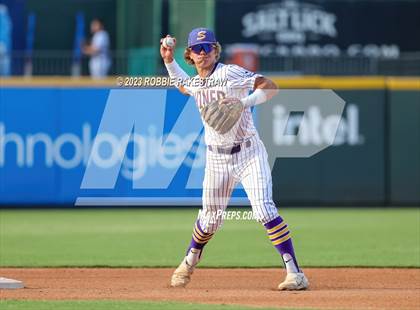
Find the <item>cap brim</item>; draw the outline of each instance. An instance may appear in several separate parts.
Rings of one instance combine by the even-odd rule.
[[[206,41],[201,41],[203,42],[198,42],[194,44],[188,46],[190,49],[190,47],[202,44],[215,44],[218,42]]]

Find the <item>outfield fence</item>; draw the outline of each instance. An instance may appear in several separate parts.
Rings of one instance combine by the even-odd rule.
[[[82,197],[92,202],[92,197],[105,202],[126,201],[126,205],[159,204],[183,205],[200,203],[205,148],[200,134],[202,126],[195,104],[176,90],[116,89],[115,78],[94,82],[87,78],[71,79],[54,78],[1,79],[0,125],[0,205],[74,205],[76,199]],[[346,103],[341,120],[340,131],[336,133],[333,145],[309,158],[277,158],[272,169],[274,199],[278,205],[353,205],[419,205],[420,199],[420,78],[355,77],[351,78],[308,76],[303,78],[295,77],[271,77],[283,89],[333,89]],[[125,160],[121,165],[121,170],[113,188],[85,189],[81,187],[93,143],[102,119],[107,115],[104,111],[113,90],[126,98],[117,100],[118,115],[124,112],[140,128],[140,139],[147,155],[137,171]],[[323,115],[315,105],[308,114],[306,128],[313,128],[291,142],[283,140],[273,128],[285,120],[278,103],[260,105],[254,112],[259,132],[272,159],[279,148],[284,150],[294,146],[315,146],[332,134],[328,125],[328,115]],[[156,143],[163,135],[171,133],[175,147],[160,154]],[[115,137],[108,136],[105,142],[114,154]],[[190,151],[195,154],[193,164],[188,160],[181,165]],[[236,198],[245,198],[243,190],[239,189],[233,193]],[[133,188],[134,182],[143,182],[141,189]],[[119,124],[131,125],[120,119]],[[144,103],[148,109],[141,108]],[[152,99],[161,97],[166,100]],[[105,152],[104,159],[110,154]]]
[[[257,71],[270,75],[310,75],[343,76],[361,75],[374,76],[380,75],[401,76],[420,76],[420,52],[418,53],[406,53],[395,59],[341,56],[333,57],[295,57],[263,56],[259,57]],[[30,57],[25,53],[14,52],[11,57],[13,75],[22,75],[45,76],[56,75],[65,76],[78,75],[89,75],[88,66],[88,58],[84,57],[76,61],[71,51],[36,51]],[[135,49],[111,51],[110,55],[112,66],[109,75],[159,75],[167,73],[156,49],[144,47]],[[227,55],[222,55],[222,61],[229,61]],[[183,62],[182,57],[178,57],[179,62]],[[182,55],[182,48],[177,54]]]

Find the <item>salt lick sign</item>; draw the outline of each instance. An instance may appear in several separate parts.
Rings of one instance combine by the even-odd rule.
[[[278,2],[261,0],[257,2],[245,1],[238,7],[234,1],[221,0],[216,3],[216,28],[219,39],[224,44],[227,50],[239,43],[251,43],[261,56],[322,56],[326,57],[343,56],[353,57],[357,56],[380,57],[395,59],[399,57],[402,52],[420,50],[420,42],[414,43],[411,35],[413,23],[420,27],[420,4],[415,2],[404,3],[393,1],[387,1],[387,3],[326,1],[321,3],[301,2],[293,0],[286,0]],[[383,16],[404,16],[397,25],[392,25]],[[398,27],[398,36],[392,27]],[[225,26],[229,19],[229,27]]]

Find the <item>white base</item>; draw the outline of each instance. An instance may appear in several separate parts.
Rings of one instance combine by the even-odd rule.
[[[24,285],[22,281],[15,280],[2,277],[0,277],[0,289],[19,289],[24,287]]]

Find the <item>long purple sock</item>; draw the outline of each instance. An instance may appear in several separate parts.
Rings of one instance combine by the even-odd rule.
[[[288,272],[300,272],[300,271],[294,251],[291,235],[286,222],[279,216],[273,220],[265,224],[264,225],[267,231],[269,239],[281,255],[283,261]]]
[[[202,252],[204,247],[211,238],[212,238],[213,234],[205,233],[200,226],[199,222],[198,220],[195,224],[190,245],[186,253],[187,259],[187,263],[192,266],[194,266],[197,264],[201,257]]]

